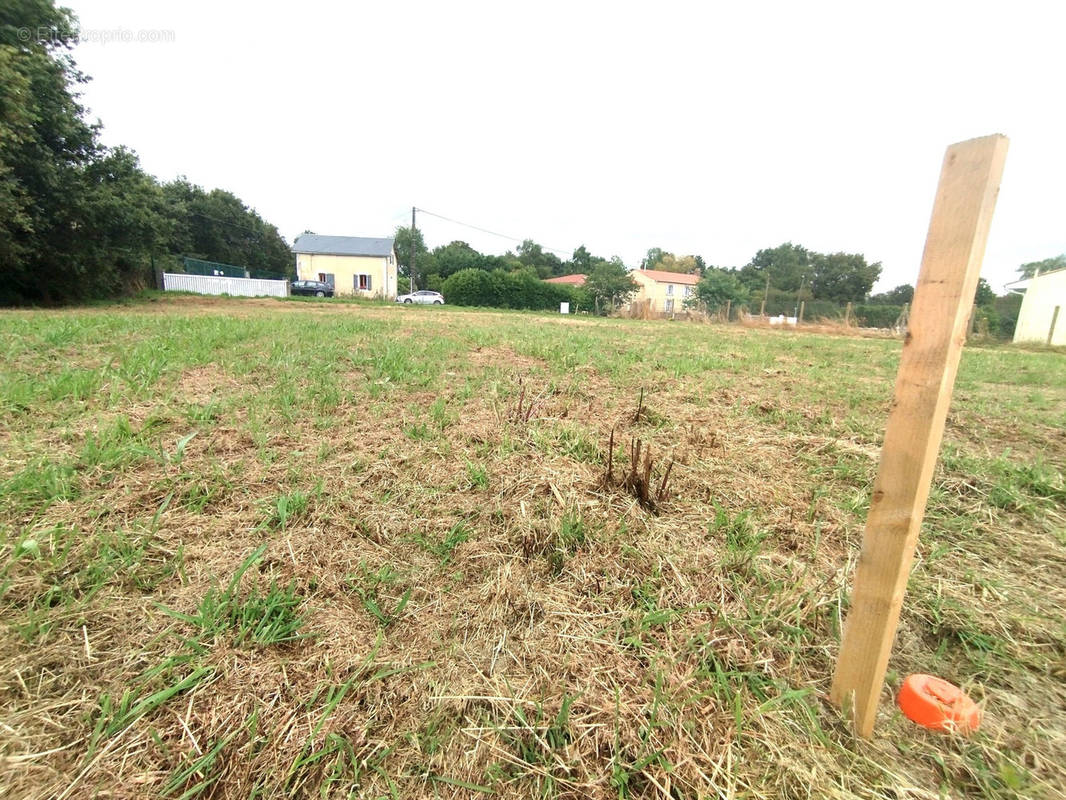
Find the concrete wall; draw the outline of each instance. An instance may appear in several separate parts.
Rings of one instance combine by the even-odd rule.
[[[1066,346],[1066,270],[1060,270],[1041,275],[1029,280],[1020,310],[1013,342],[1023,342],[1047,344],[1049,335],[1054,320],[1054,330],[1050,344],[1058,346]]]
[[[321,275],[333,275],[335,296],[383,297],[393,300],[397,293],[397,264],[394,256],[373,257],[369,256],[350,256],[297,253],[297,275],[300,280],[322,280]],[[356,280],[357,275],[365,275],[369,277],[370,290],[359,289]]]
[[[263,296],[286,297],[289,293],[289,285],[288,281],[181,274],[177,273],[163,273],[163,287],[165,291],[184,291],[210,295],[253,296]]]

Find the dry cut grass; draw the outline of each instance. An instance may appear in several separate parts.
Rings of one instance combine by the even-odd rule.
[[[1,315],[0,433],[1,794],[12,797],[667,797],[1059,797],[1065,792],[1066,734],[1066,489],[1066,367],[1060,354],[968,349],[873,742],[856,741],[826,699],[899,347],[898,342],[723,326],[318,304],[164,299],[137,307]],[[985,706],[985,726],[970,739],[924,733],[894,711],[891,692],[912,671],[933,671],[963,685]]]

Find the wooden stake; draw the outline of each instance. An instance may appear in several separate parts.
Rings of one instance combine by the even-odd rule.
[[[845,327],[850,326],[850,322],[853,304],[850,300],[846,306],[844,322]]]
[[[856,730],[863,737],[872,735],[878,703],[947,414],[1008,145],[1007,137],[994,135],[951,145],[945,155],[906,335],[855,578],[850,611],[847,618],[830,695],[835,703],[853,714]]]
[[[1046,342],[1047,346],[1051,346],[1053,343],[1056,326],[1061,306],[1056,305],[1054,309]]]
[[[801,301],[800,303],[798,315],[797,324],[802,323],[804,314],[805,306],[805,301]]]

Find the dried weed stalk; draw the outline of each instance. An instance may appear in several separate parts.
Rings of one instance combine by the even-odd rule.
[[[523,377],[518,379],[519,387],[519,395],[515,406],[509,409],[507,418],[509,422],[525,424],[529,422],[533,412],[536,407],[540,397],[532,398],[527,401],[526,394],[526,387]]]
[[[640,438],[632,438],[630,446],[630,459],[628,472],[621,476],[620,482],[616,482],[613,470],[614,464],[615,430],[611,429],[608,445],[608,460],[603,479],[604,486],[620,485],[636,497],[644,508],[657,512],[667,495],[670,475],[675,461],[670,459],[656,487],[653,478],[654,462],[650,445],[645,445]]]

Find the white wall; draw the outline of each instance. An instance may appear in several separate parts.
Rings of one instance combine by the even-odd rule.
[[[1066,346],[1066,270],[1057,270],[1029,280],[1020,310],[1013,341],[1047,344],[1053,318],[1056,320],[1051,345]],[[1055,316],[1055,308],[1058,308],[1057,320]]]
[[[289,293],[289,285],[288,281],[196,275],[164,273],[164,291],[184,291],[210,295],[253,296],[263,296],[286,297]]]

